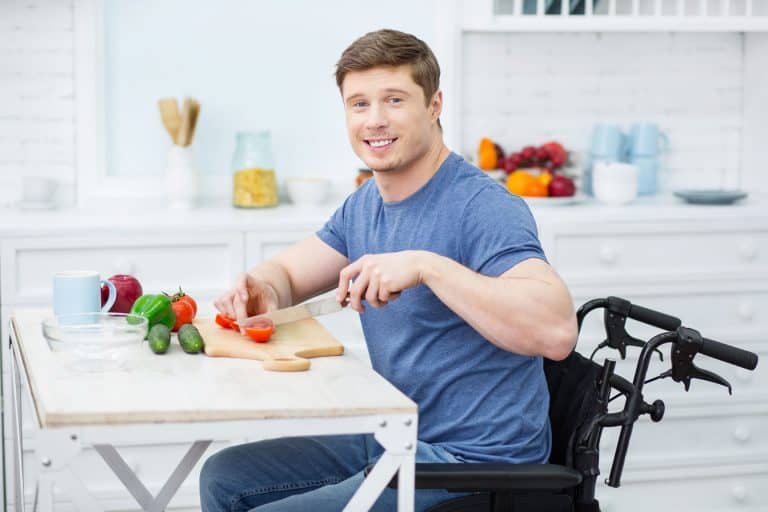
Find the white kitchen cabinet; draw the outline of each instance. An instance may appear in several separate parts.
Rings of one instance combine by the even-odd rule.
[[[700,208],[662,201],[615,208],[586,203],[568,208],[533,207],[540,235],[549,260],[569,284],[576,306],[591,298],[617,295],[680,317],[686,325],[700,329],[704,335],[753,350],[763,358],[768,354],[768,317],[764,316],[768,306],[768,211],[756,197],[745,204],[729,208]],[[313,233],[328,218],[329,210],[297,214],[289,207],[253,213],[209,211],[150,227],[150,218],[129,220],[132,227],[104,230],[101,221],[73,214],[42,229],[46,222],[0,222],[0,331],[6,340],[8,317],[15,306],[50,305],[50,277],[53,271],[68,268],[94,268],[105,277],[116,271],[134,271],[149,292],[183,286],[200,299],[202,312],[212,313],[211,299],[230,285],[236,274]],[[651,506],[660,511],[691,508],[694,501],[700,510],[759,510],[766,491],[758,484],[768,478],[767,391],[768,373],[763,366],[751,373],[701,356],[699,364],[720,374],[732,383],[735,395],[729,397],[725,388],[694,380],[690,393],[669,379],[646,386],[646,399],[662,398],[668,406],[664,420],[657,425],[643,419],[635,429],[620,490],[600,485],[597,491],[605,510],[635,511]],[[87,451],[78,462],[85,480],[109,510],[136,510],[135,503],[96,454]],[[179,459],[180,445],[118,446],[152,490],[170,470],[168,464]],[[367,355],[358,318],[351,310],[319,319],[357,356]],[[601,339],[601,312],[594,312],[584,326],[578,348],[588,355]],[[198,505],[196,468],[172,503],[173,510],[194,510]],[[606,475],[616,433],[606,429],[602,471]],[[25,441],[30,476],[36,472],[34,439],[27,435]],[[618,371],[630,371],[638,353],[630,348],[627,360],[618,362]],[[629,321],[628,330],[641,337],[658,332]],[[57,493],[55,510],[73,510],[65,493]],[[648,376],[667,368],[654,360]],[[217,439],[215,449],[238,440]],[[605,349],[597,357],[619,357]],[[8,390],[8,372],[3,369],[4,389]],[[610,247],[613,257],[606,261],[606,247]],[[27,489],[30,505],[34,489]]]
[[[721,217],[715,207],[698,210],[706,215],[699,220],[662,212],[657,215],[612,220],[609,216],[538,222],[543,239],[552,241],[549,259],[568,284],[577,306],[593,298],[615,295],[680,318],[684,325],[699,330],[704,336],[752,350],[764,359],[768,350],[768,316],[768,260],[765,256],[768,215],[745,218],[732,216],[733,210],[724,210]],[[762,490],[756,485],[768,477],[768,391],[764,384],[768,376],[763,360],[754,373],[699,355],[695,363],[724,377],[733,385],[733,397],[724,387],[694,379],[689,392],[670,379],[650,383],[642,389],[647,402],[662,398],[666,405],[666,415],[658,425],[643,417],[633,432],[620,489],[609,488],[598,478],[597,496],[605,511],[676,510],[764,510]],[[592,312],[582,327],[577,348],[587,356],[604,338],[603,311]],[[604,430],[601,469],[604,477],[608,475],[619,429]],[[627,361],[618,360],[616,372],[631,379],[640,349],[629,347]],[[662,331],[627,319],[628,333],[645,340]],[[669,348],[663,346],[664,363],[654,356],[648,372],[649,379],[669,369]],[[620,359],[618,352],[603,348],[595,357],[599,362],[606,358]],[[681,213],[692,207],[680,206]]]

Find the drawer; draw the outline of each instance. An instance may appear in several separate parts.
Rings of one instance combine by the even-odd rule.
[[[768,468],[765,463],[748,466],[713,468],[710,476],[696,476],[698,468],[685,468],[675,473],[659,471],[650,472],[653,476],[651,480],[637,481],[630,478],[627,470],[621,487],[617,489],[608,487],[601,481],[598,485],[596,494],[603,512],[645,512],[649,510],[656,512],[675,512],[686,511],[707,512],[766,511],[765,504],[768,500]]]
[[[77,238],[36,238],[3,240],[0,269],[0,282],[4,304],[46,304],[51,300],[52,274],[61,270],[96,270],[105,278],[117,273],[127,273],[136,276],[142,284],[145,293],[177,290],[180,285],[190,293],[203,298],[214,297],[231,285],[236,274],[243,270],[243,238],[241,234],[205,234],[197,235],[142,235],[133,237]]]
[[[722,337],[724,342],[739,334],[751,333],[756,336],[761,335],[768,329],[768,286],[768,282],[734,283],[718,288],[704,282],[681,285],[666,283],[662,286],[629,285],[625,286],[608,285],[601,287],[598,282],[588,290],[577,287],[570,288],[575,306],[579,307],[591,299],[602,298],[612,295],[619,296],[639,305],[659,311],[679,318],[685,326],[698,330],[706,337]],[[597,343],[604,338],[603,318],[604,310],[595,310],[588,315],[583,325],[579,343]],[[641,338],[647,338],[661,331],[629,318],[626,325],[629,333]]]
[[[625,466],[627,470],[649,468],[675,467],[698,464],[719,465],[758,458],[768,460],[768,417],[765,407],[753,406],[754,412],[744,412],[748,407],[732,408],[743,412],[730,413],[728,408],[710,404],[696,408],[698,415],[682,416],[676,408],[668,403],[665,416],[659,423],[652,423],[648,417],[641,418],[634,426]],[[601,441],[602,464],[605,475],[609,472],[620,428],[605,428]],[[646,396],[647,400],[657,395]]]
[[[710,408],[712,414],[723,415],[732,413],[733,409],[743,410],[761,403],[768,404],[768,365],[764,364],[768,357],[768,343],[751,343],[734,340],[731,344],[756,353],[760,359],[757,368],[751,371],[699,354],[695,359],[696,366],[719,375],[731,384],[733,395],[729,395],[726,387],[694,378],[687,393],[682,382],[676,382],[671,378],[665,378],[648,383],[643,388],[644,400],[650,403],[657,399],[663,400],[667,407],[667,417],[678,418],[697,414],[701,411]],[[608,358],[616,361],[615,373],[629,381],[633,380],[640,348],[628,347],[626,360],[621,360],[618,351],[608,348],[601,349],[594,357],[594,361],[601,365]],[[665,360],[661,361],[657,354],[652,357],[646,376],[646,380],[662,374],[671,368],[669,344],[660,348]],[[594,347],[577,346],[577,350],[585,357],[589,357]],[[617,401],[611,405],[611,410],[620,409],[623,404]]]
[[[768,273],[768,231],[709,228],[705,231],[689,229],[682,230],[658,228],[651,230],[646,226],[638,228],[628,224],[619,227],[613,226],[602,228],[592,226],[589,232],[561,232],[554,236],[553,264],[566,279],[592,279],[600,275],[614,275],[624,280],[643,275],[664,276],[677,276],[683,274],[699,274],[712,275],[720,273],[751,275],[757,272]]]

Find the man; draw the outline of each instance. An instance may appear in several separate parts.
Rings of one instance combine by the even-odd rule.
[[[348,134],[353,150],[373,171],[375,175],[350,196],[319,232],[240,277],[235,287],[214,302],[219,311],[237,318],[291,305],[336,287],[339,302],[349,294],[350,307],[359,312],[374,368],[419,405],[419,439],[416,462],[491,462],[544,463],[549,453],[548,395],[541,358],[562,359],[570,353],[576,341],[576,323],[569,291],[544,258],[530,211],[519,197],[513,196],[444,145],[439,120],[443,100],[439,85],[439,67],[429,47],[416,37],[390,29],[364,35],[345,50],[337,64],[336,77],[345,109]],[[204,511],[339,511],[363,480],[362,470],[382,453],[372,436],[328,436],[272,440],[229,448],[209,458],[201,472],[201,497]],[[454,495],[440,490],[417,490],[416,509],[421,511]],[[386,490],[373,510],[395,510],[395,491]]]

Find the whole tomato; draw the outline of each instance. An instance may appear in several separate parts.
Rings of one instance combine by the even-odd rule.
[[[198,309],[195,299],[185,293],[180,287],[178,292],[175,293],[171,298],[172,302],[181,301],[189,303],[193,309],[193,318],[195,317]]]
[[[172,330],[173,332],[177,332],[182,325],[191,324],[194,317],[194,311],[192,305],[186,301],[178,300],[171,303],[174,312],[176,316],[176,320]]]

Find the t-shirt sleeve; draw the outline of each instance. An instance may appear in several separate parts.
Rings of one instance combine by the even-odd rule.
[[[526,203],[519,197],[508,193],[496,184],[484,188],[469,201],[462,217],[463,251],[463,259],[468,267],[482,274],[495,277],[502,274],[518,263],[530,258],[546,259],[539,240],[535,220]]]
[[[348,197],[344,202],[333,214],[323,227],[315,233],[325,243],[346,257],[349,257],[346,236],[346,213],[349,209],[350,198]]]

